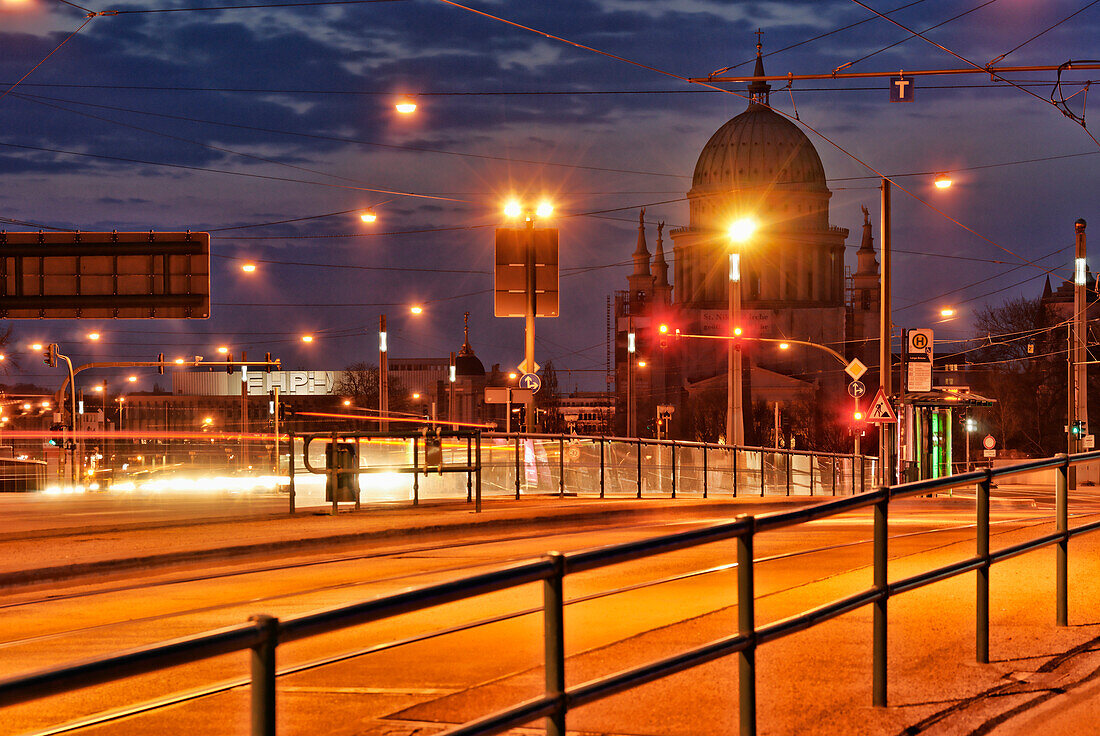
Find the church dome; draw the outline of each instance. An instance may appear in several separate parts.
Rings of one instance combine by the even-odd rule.
[[[456,376],[461,377],[484,377],[486,372],[482,363],[472,352],[469,354],[460,354],[455,358]]]
[[[747,110],[727,122],[715,132],[702,150],[695,167],[693,178],[693,189],[723,190],[774,185],[798,185],[798,189],[820,191],[826,189],[824,168],[816,150],[806,135],[794,124],[764,105],[750,104]]]

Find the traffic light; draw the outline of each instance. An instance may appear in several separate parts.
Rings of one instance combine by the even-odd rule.
[[[1070,427],[1070,433],[1073,437],[1077,437],[1083,434],[1084,426],[1084,422],[1081,420],[1075,420]]]
[[[158,357],[158,373],[162,375],[164,374],[164,354],[159,352]]]
[[[47,345],[43,351],[43,359],[45,364],[52,368],[57,366],[57,344],[51,343]]]
[[[65,429],[65,425],[62,423],[51,423],[50,428],[51,434],[47,441],[50,446],[61,447],[63,440],[63,433]]]

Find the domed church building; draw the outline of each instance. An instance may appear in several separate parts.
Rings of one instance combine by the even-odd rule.
[[[700,151],[690,188],[688,226],[670,230],[673,279],[669,284],[662,222],[658,224],[655,256],[650,261],[643,211],[627,290],[616,294],[617,393],[623,403],[628,392],[626,335],[632,323],[637,339],[637,353],[647,365],[635,368],[630,394],[637,408],[636,429],[644,436],[653,435],[656,405],[675,405],[669,436],[687,439],[717,439],[717,428],[724,428],[727,373],[727,341],[701,338],[670,339],[656,333],[661,322],[688,335],[728,336],[729,299],[731,251],[740,250],[741,325],[745,337],[799,340],[826,345],[843,355],[877,363],[878,265],[871,242],[870,225],[866,223],[855,275],[847,275],[845,265],[846,228],[830,225],[830,192],[820,157],[808,137],[794,123],[769,108],[770,85],[759,81],[750,84],[748,109],[722,125]],[[766,442],[749,431],[751,406],[811,402],[849,414],[852,401],[845,390],[848,379],[837,359],[820,350],[794,345],[782,350],[778,344],[748,340],[743,347],[747,442]],[[758,228],[744,244],[733,244],[728,227],[740,218],[751,218]],[[624,406],[618,411],[620,431],[629,431]],[[759,43],[754,77],[764,75]]]

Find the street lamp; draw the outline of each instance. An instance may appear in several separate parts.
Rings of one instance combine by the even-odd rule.
[[[727,233],[733,246],[729,256],[728,319],[731,338],[738,338],[741,333],[740,321],[741,317],[741,247],[754,235],[758,225],[752,218],[744,217],[732,222]],[[737,339],[730,339],[728,346],[727,357],[728,367],[726,442],[736,447],[744,444],[744,419],[742,389],[742,350],[741,341]]]
[[[100,333],[96,332],[92,332],[87,334],[87,338],[92,341],[98,341],[101,337]]]
[[[377,214],[371,209],[369,209],[360,214],[360,218],[362,222],[367,223],[374,223],[377,219]]]
[[[256,264],[251,262],[246,262],[241,266],[241,270],[246,273],[252,273],[256,271]]]
[[[951,187],[953,183],[953,181],[948,173],[938,173],[935,177],[934,184],[936,188],[943,189]]]
[[[419,315],[423,313],[423,308],[419,305],[414,305],[410,307],[410,313],[415,315]]]
[[[304,343],[312,343],[314,340],[314,338],[311,334],[301,335],[301,341]]]
[[[404,96],[398,100],[395,106],[396,111],[404,115],[412,114],[417,108],[417,104],[411,96]]]

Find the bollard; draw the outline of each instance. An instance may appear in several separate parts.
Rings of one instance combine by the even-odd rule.
[[[1055,493],[1056,510],[1056,531],[1063,536],[1056,544],[1056,626],[1068,626],[1068,482],[1069,460],[1067,455],[1059,454],[1062,464],[1057,468]]]
[[[707,449],[707,445],[704,443],[702,447],[703,479],[703,498],[706,499],[708,495],[708,476]]]
[[[642,499],[642,452],[643,452],[641,439],[639,438],[637,442],[637,498]]]
[[[976,660],[980,663],[989,663],[989,594],[990,544],[989,510],[992,473],[986,469],[986,477],[976,485],[977,508],[976,531],[977,556],[983,559],[983,565],[977,569],[976,633]]]
[[[419,485],[418,442],[418,438],[414,436],[412,449],[413,459],[413,505],[418,507],[419,499]]]
[[[564,498],[564,472],[565,468],[564,463],[564,435],[559,436],[559,498]]]
[[[515,455],[514,459],[515,471],[515,500],[520,500],[520,489],[521,485],[520,480],[520,438],[518,432],[515,436]]]
[[[733,497],[736,498],[738,489],[738,452],[735,447],[733,450]]]
[[[737,536],[738,594],[738,634],[749,639],[749,645],[738,653],[739,676],[738,680],[739,696],[739,716],[741,736],[755,736],[756,730],[755,628],[753,560],[754,534],[754,517],[742,515],[737,519],[746,521],[750,528]]]
[[[544,606],[545,695],[549,698],[555,699],[558,703],[554,713],[546,717],[545,732],[548,736],[565,736],[566,730],[565,667],[564,634],[564,611],[563,578],[565,570],[565,558],[560,552],[551,552],[547,554],[553,566],[553,571],[543,582]]]
[[[278,642],[279,626],[279,619],[266,615],[254,615],[249,620],[256,623],[261,638],[259,642],[251,648],[251,736],[276,736],[276,671],[275,650]]]
[[[880,593],[873,605],[873,706],[885,707],[887,703],[887,618],[888,584],[887,566],[888,556],[888,511],[889,487],[883,487],[879,489],[883,498],[874,504],[873,588]]]

